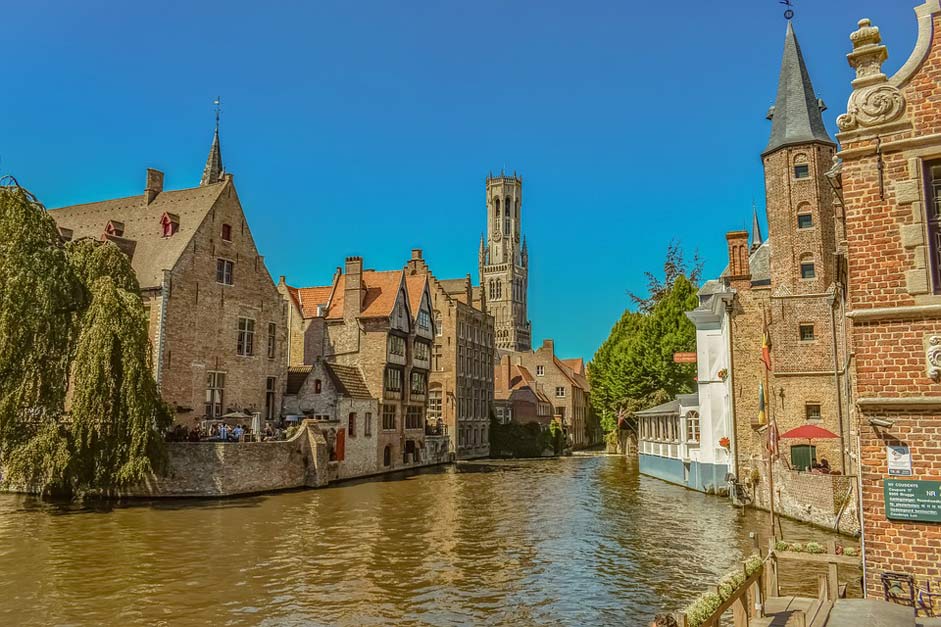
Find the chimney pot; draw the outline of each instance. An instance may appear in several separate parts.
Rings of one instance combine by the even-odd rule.
[[[158,170],[148,167],[146,176],[145,195],[146,204],[151,204],[158,194],[163,191],[164,177],[164,173]]]

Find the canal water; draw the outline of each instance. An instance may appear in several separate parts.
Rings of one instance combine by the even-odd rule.
[[[657,612],[678,609],[742,560],[755,546],[750,531],[767,532],[767,514],[737,511],[722,500],[638,475],[635,462],[614,456],[576,457],[555,460],[480,462],[313,490],[235,499],[157,502],[98,508],[54,505],[19,496],[0,495],[0,625],[571,625],[645,625]],[[783,530],[789,540],[824,540],[838,536],[785,520]],[[785,578],[789,586],[813,585],[812,571]],[[843,578],[858,581],[859,572],[849,572]]]

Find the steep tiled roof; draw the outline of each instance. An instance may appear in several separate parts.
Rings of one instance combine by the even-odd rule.
[[[71,230],[74,239],[85,238],[100,239],[108,223],[123,223],[122,239],[134,242],[131,264],[143,289],[161,286],[164,270],[172,269],[199,227],[225,188],[227,181],[200,187],[159,193],[148,206],[143,195],[71,206],[49,210],[59,227]],[[179,217],[179,229],[173,236],[164,239],[161,219],[165,213],[172,213]]]
[[[361,372],[357,367],[337,365],[339,364],[326,363],[325,366],[334,378],[334,382],[338,385],[339,392],[347,397],[359,399],[372,399]]]
[[[304,366],[293,366],[288,368],[286,387],[286,394],[291,395],[296,395],[303,385],[312,369],[312,366],[308,365]]]
[[[406,275],[406,281],[409,303],[411,310],[412,318],[416,319],[421,306],[421,302],[425,287],[427,283],[427,276],[423,274],[419,275]]]
[[[576,358],[572,359],[564,359],[560,361],[576,374],[585,375],[584,360],[581,358]]]
[[[587,392],[590,390],[590,386],[586,377],[582,374],[576,372],[568,365],[561,360],[555,357],[553,357],[555,364],[558,368],[575,386],[579,387]]]
[[[360,317],[369,318],[390,316],[393,311],[395,304],[404,275],[402,270],[381,272],[373,271],[367,271],[363,273],[363,281],[366,291],[363,307]]]
[[[334,286],[317,286],[319,287],[295,288],[289,288],[302,313],[305,318],[316,317],[318,314],[318,306],[327,305]]]

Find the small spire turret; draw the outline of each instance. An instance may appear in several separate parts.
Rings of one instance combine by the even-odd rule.
[[[219,136],[219,132],[221,105],[221,97],[217,97],[214,103],[216,107],[215,115],[216,119],[214,135],[211,147],[199,186],[204,186],[221,181],[225,172],[222,160]]]

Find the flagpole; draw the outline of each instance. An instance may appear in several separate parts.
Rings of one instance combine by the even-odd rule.
[[[764,336],[763,341],[763,359],[765,378],[765,406],[768,418],[768,464],[770,529],[772,542],[777,540],[775,525],[775,502],[773,464],[777,446],[776,439],[776,427],[774,401],[774,396],[771,391],[769,379],[770,367],[770,341],[768,328],[767,309],[763,309]]]

